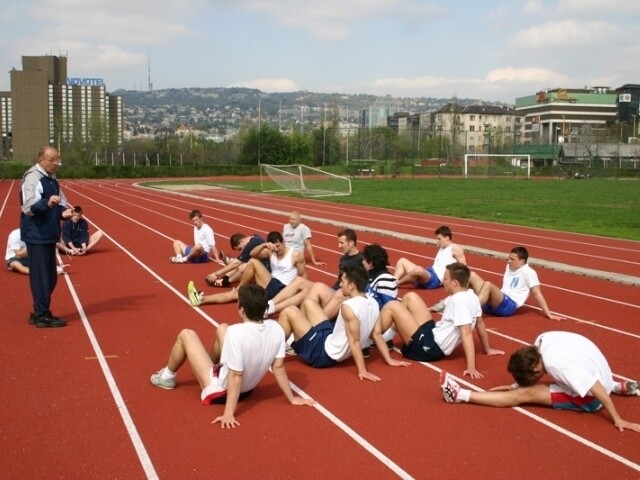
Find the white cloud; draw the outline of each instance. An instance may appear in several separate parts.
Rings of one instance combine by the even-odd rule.
[[[347,2],[343,0],[326,0],[313,4],[302,3],[298,0],[236,0],[231,8],[224,0],[213,2],[226,9],[235,8],[247,10],[251,12],[265,14],[277,25],[308,32],[311,36],[324,40],[336,41],[343,40],[351,36],[352,32],[358,23],[384,19],[393,19],[404,23],[414,28],[418,24],[443,16],[444,10],[434,3],[426,4],[419,0],[351,0]]]
[[[607,41],[616,36],[616,29],[614,25],[607,22],[598,21],[582,22],[571,20],[552,21],[531,27],[517,34],[513,40],[512,46],[516,48],[532,49],[561,48],[573,48],[599,44]],[[553,51],[548,53],[552,55]]]

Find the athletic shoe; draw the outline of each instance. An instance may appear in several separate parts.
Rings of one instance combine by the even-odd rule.
[[[429,309],[430,311],[435,313],[439,313],[443,312],[445,308],[445,303],[442,301],[440,301],[430,307]]]
[[[66,269],[70,266],[67,264],[61,264],[63,265],[58,265],[56,268],[58,276],[59,275],[64,274],[66,273]]]
[[[193,307],[197,307],[201,305],[203,294],[202,292],[198,292],[193,281],[190,281],[187,288],[188,292],[188,296],[191,303]]]
[[[184,257],[181,255],[176,255],[170,259],[172,263],[176,264],[180,264],[188,262],[187,257]]]
[[[370,347],[364,347],[366,348],[362,348],[362,354],[365,359],[370,357]]]
[[[176,384],[175,379],[170,379],[166,380],[161,378],[162,370],[161,370],[150,376],[150,381],[153,385],[163,389],[170,390],[176,388]]]
[[[32,314],[28,322],[32,324],[39,328],[57,328],[66,326],[67,322],[64,320],[54,316],[49,311],[43,314],[38,316]]]
[[[458,394],[461,388],[459,384],[446,371],[442,370],[440,377],[440,385],[444,398],[447,403],[457,403]]]
[[[264,319],[267,319],[275,313],[275,305],[272,299],[268,301],[268,306],[263,316]]]
[[[286,343],[285,352],[286,354],[292,356],[296,356],[297,354],[291,345],[287,344]]]
[[[629,381],[621,383],[623,387],[622,391],[622,395],[629,396],[640,396],[640,382],[636,381]]]
[[[389,350],[393,350],[394,349],[394,345],[393,340],[388,340],[385,342]],[[371,344],[369,348],[377,348],[375,342]]]

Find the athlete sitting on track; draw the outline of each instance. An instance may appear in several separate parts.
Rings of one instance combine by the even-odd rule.
[[[228,287],[235,281],[239,280],[247,264],[251,258],[251,253],[254,248],[259,245],[265,243],[264,239],[258,235],[254,235],[248,236],[241,233],[234,233],[229,239],[230,245],[232,250],[241,252],[237,258],[224,257],[224,266],[220,269],[206,276],[205,281],[209,286],[222,287]],[[269,261],[264,261],[266,267]]]
[[[596,411],[604,407],[615,426],[621,431],[629,429],[640,433],[640,424],[625,421],[619,415],[609,393],[626,396],[640,396],[640,387],[638,382],[630,381],[614,381],[607,360],[595,344],[585,337],[575,333],[559,331],[552,331],[539,335],[533,345],[519,349],[511,357],[508,364],[508,369],[517,383],[513,385],[496,387],[486,392],[479,392],[463,389],[459,385],[447,372],[443,371],[440,378],[440,383],[444,398],[449,403],[465,402],[496,407],[510,407],[526,404],[535,404],[560,409],[588,412]],[[549,375],[554,383],[538,383],[545,374]]]
[[[62,241],[58,247],[68,255],[84,255],[90,251],[103,237],[103,233],[100,229],[89,235],[89,223],[83,217],[83,211],[82,207],[75,205],[71,218],[64,221],[62,225]]]
[[[283,331],[274,320],[262,320],[266,307],[266,291],[260,286],[251,284],[239,288],[238,303],[238,313],[242,323],[232,325],[222,324],[218,327],[211,353],[207,352],[201,340],[193,330],[185,329],[180,332],[171,350],[167,366],[151,376],[150,380],[153,385],[165,389],[174,389],[176,385],[175,375],[187,359],[201,389],[201,400],[204,405],[225,403],[224,413],[211,423],[219,422],[222,428],[235,428],[239,423],[235,418],[235,412],[238,401],[248,396],[264,376],[270,367],[280,388],[291,405],[311,405],[315,401],[294,396],[290,387],[284,364],[285,342]]]
[[[367,272],[361,264],[353,264],[345,267],[341,277],[340,287],[346,299],[340,306],[338,317],[334,325],[327,317],[320,305],[310,299],[304,300],[301,310],[294,306],[288,307],[281,312],[278,322],[284,330],[287,339],[293,333],[295,340],[291,346],[298,356],[309,365],[316,368],[330,367],[353,356],[358,372],[358,378],[379,381],[379,377],[367,371],[362,349],[370,344],[370,334],[379,312],[378,304],[374,299],[364,293],[367,282]]]
[[[529,254],[526,248],[522,246],[517,246],[512,249],[508,257],[507,264],[503,278],[503,285],[501,289],[490,282],[484,280],[473,271],[470,280],[470,285],[479,297],[484,312],[495,316],[506,317],[514,315],[519,308],[524,304],[531,292],[545,316],[553,320],[565,320],[562,316],[556,315],[551,312],[541,290],[541,286],[536,272],[527,263]]]
[[[476,368],[475,346],[472,332],[475,328],[485,355],[502,355],[503,351],[490,348],[488,335],[482,317],[482,313],[477,296],[467,288],[470,272],[466,265],[457,262],[446,266],[443,282],[445,289],[451,296],[439,322],[434,322],[425,303],[417,293],[411,292],[404,296],[401,302],[389,302],[382,309],[373,329],[372,337],[385,361],[392,366],[406,366],[407,362],[392,359],[382,334],[390,328],[398,332],[403,341],[401,350],[404,357],[417,361],[426,362],[437,361],[449,355],[462,343],[467,366],[462,375],[469,375],[473,378],[484,377]]]
[[[411,282],[418,288],[427,289],[433,289],[441,287],[446,265],[456,262],[466,264],[465,254],[463,248],[453,242],[452,239],[453,234],[448,226],[442,226],[435,230],[436,241],[439,248],[435,258],[433,266],[424,268],[412,262],[406,258],[399,259],[395,266],[394,275],[398,280],[399,285]]]
[[[268,299],[272,298],[289,284],[297,277],[306,278],[306,273],[304,257],[302,253],[290,247],[285,247],[281,233],[276,230],[268,234],[267,241],[256,246],[251,252],[251,260],[247,263],[239,283],[240,286],[250,283],[256,283],[266,289]],[[188,283],[188,296],[194,308],[203,304],[219,304],[232,302],[238,299],[238,290],[234,288],[226,292],[204,296],[204,292],[198,292],[193,281]],[[269,268],[265,267],[263,261],[268,261]]]
[[[172,263],[202,263],[213,260],[223,264],[223,253],[219,252],[216,246],[215,237],[213,230],[208,224],[204,223],[200,210],[194,209],[189,214],[189,218],[194,226],[193,231],[194,245],[190,246],[179,240],[174,240],[173,244],[174,256],[170,259]]]

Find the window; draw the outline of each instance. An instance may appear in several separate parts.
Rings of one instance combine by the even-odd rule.
[[[475,115],[470,115],[470,121],[475,121]]]
[[[470,131],[475,131],[475,127],[474,125],[470,125],[469,130]]]

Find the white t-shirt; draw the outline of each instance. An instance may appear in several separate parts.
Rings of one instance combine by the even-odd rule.
[[[241,392],[245,392],[254,388],[261,380],[276,358],[285,358],[285,343],[284,332],[277,322],[270,320],[265,320],[261,323],[248,321],[242,323],[230,325],[227,329],[223,343],[220,362],[222,366],[219,372],[219,379],[221,387],[226,388],[230,369],[243,372],[242,379]]]
[[[311,232],[309,228],[301,222],[294,230],[289,223],[285,223],[283,227],[283,236],[284,242],[287,247],[292,247],[296,250],[303,252],[305,248],[304,240],[311,238]]]
[[[551,331],[539,335],[534,343],[539,349],[545,369],[559,387],[570,395],[583,397],[587,395],[596,381],[600,381],[608,394],[613,390],[614,384],[611,370],[605,357],[595,344],[585,337],[576,333],[560,331]]]
[[[7,243],[7,247],[5,256],[5,260],[8,260],[16,256],[16,250],[18,250],[26,248],[26,243],[22,242],[20,234],[20,229],[15,229],[9,234]]]
[[[194,226],[194,245],[201,245],[206,253],[210,253],[213,246],[215,246],[215,240],[214,233],[211,227],[207,224],[203,224],[200,229]]]
[[[524,264],[523,266],[514,271],[510,270],[508,265],[507,265],[503,279],[503,285],[501,291],[512,299],[516,304],[519,309],[526,301],[532,288],[541,284],[540,283],[537,274],[528,264]]]
[[[349,306],[358,319],[360,324],[360,346],[363,348],[371,344],[369,336],[374,326],[379,313],[379,306],[374,298],[364,295],[360,295],[356,297],[349,298],[343,302],[332,333],[325,340],[324,348],[329,357],[338,362],[342,361],[350,357],[351,353],[346,332],[346,328],[342,314],[342,306]]]
[[[440,321],[437,322],[433,331],[434,339],[442,351],[446,355],[450,355],[453,351],[461,342],[462,338],[458,327],[465,325],[470,325],[471,329],[475,328],[477,318],[481,316],[482,312],[479,300],[473,290],[469,290],[458,292],[450,296],[447,302]]]
[[[440,248],[438,251],[434,260],[433,269],[436,274],[441,282],[444,277],[445,270],[447,265],[454,263],[456,260],[453,256],[452,252],[454,244],[450,244],[449,246]]]

